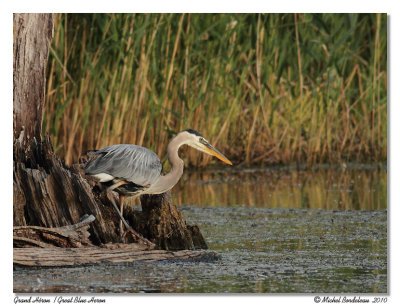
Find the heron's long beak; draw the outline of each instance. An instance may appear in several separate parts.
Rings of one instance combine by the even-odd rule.
[[[217,149],[207,142],[204,142],[205,150],[210,154],[216,157],[225,163],[232,165],[232,163],[220,152]]]

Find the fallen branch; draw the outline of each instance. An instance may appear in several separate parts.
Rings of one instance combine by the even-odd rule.
[[[89,238],[90,235],[88,231],[90,223],[95,222],[95,217],[92,215],[83,217],[80,222],[76,224],[55,228],[50,228],[35,226],[15,226],[13,229],[13,240],[14,248],[36,247],[47,248],[55,247],[74,248],[78,248],[84,246],[91,246],[92,244]]]

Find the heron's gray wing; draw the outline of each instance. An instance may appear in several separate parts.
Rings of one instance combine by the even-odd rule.
[[[86,174],[92,175],[104,173],[111,175],[117,178],[121,178],[141,186],[152,185],[157,181],[161,173],[162,165],[157,155],[153,152],[141,146],[125,144],[120,144],[107,147],[88,153],[88,155],[95,155],[85,166],[85,170]]]

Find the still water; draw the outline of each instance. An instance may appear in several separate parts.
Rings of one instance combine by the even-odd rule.
[[[186,172],[178,186],[174,188],[173,199],[182,211],[188,223],[199,225],[211,249],[221,256],[221,260],[209,262],[167,262],[93,266],[70,268],[24,269],[18,268],[14,270],[14,292],[106,293],[111,292],[154,292],[233,293],[237,292],[256,293],[309,293],[318,292],[341,293],[386,293],[387,287],[387,171],[364,165],[358,165],[345,169],[321,169],[317,171],[298,171],[290,168],[268,169],[251,169],[238,171],[212,170],[200,172]]]

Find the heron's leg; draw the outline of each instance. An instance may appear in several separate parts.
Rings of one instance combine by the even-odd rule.
[[[127,223],[122,214],[122,211],[119,210],[115,202],[111,193],[113,190],[120,186],[124,184],[125,184],[129,183],[125,181],[121,181],[117,183],[109,187],[108,187],[106,191],[109,196],[110,200],[114,207],[117,211],[118,215],[119,215],[122,222],[125,226],[128,232],[132,234],[136,239],[147,245],[151,247],[155,246],[152,242],[145,238],[141,235],[132,229],[132,227]],[[122,205],[123,201],[121,201],[121,210],[123,209]],[[122,235],[125,236],[125,233]]]
[[[120,210],[122,217],[123,215],[123,208],[124,204],[125,196],[121,195],[120,196]],[[122,237],[123,234],[123,223],[121,219],[120,221],[120,233]]]
[[[112,191],[120,186],[129,183],[123,180],[107,188],[107,193],[109,196],[111,202],[117,211],[122,223],[124,223],[124,224],[126,228],[130,228],[130,227],[124,218],[122,214],[122,211],[119,210],[117,206],[111,193]],[[122,210],[122,206],[123,204],[121,204],[121,208]],[[120,202],[122,203],[122,201]]]

